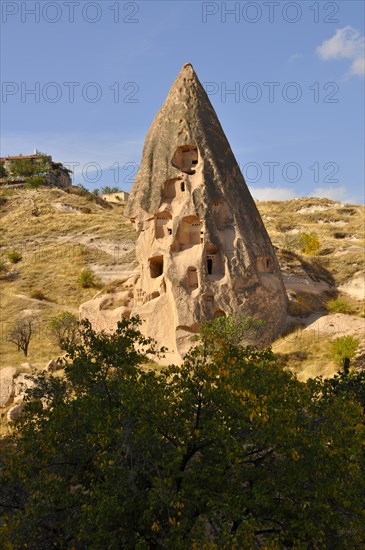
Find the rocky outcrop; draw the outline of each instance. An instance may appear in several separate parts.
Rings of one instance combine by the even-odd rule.
[[[17,372],[17,367],[6,367],[0,370],[0,407],[5,407],[10,401],[14,394],[14,377]]]
[[[146,138],[142,159],[126,208],[126,215],[132,219],[138,234],[136,252],[141,274],[126,281],[123,289],[127,299],[118,313],[103,308],[103,300],[109,300],[109,296],[97,297],[98,302],[84,304],[81,308],[82,317],[92,312],[92,321],[95,327],[109,329],[112,318],[137,314],[144,320],[143,331],[171,350],[166,360],[178,362],[191,345],[202,321],[238,312],[266,322],[256,344],[270,343],[283,327],[286,319],[287,299],[279,267],[272,244],[215,112],[191,65],[186,63],[175,81],[162,108],[155,118]]]

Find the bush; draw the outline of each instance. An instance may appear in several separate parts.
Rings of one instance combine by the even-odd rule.
[[[15,251],[10,251],[7,255],[9,261],[13,264],[19,263],[22,259],[22,256],[20,252],[13,250]]]
[[[343,299],[339,298],[334,299],[330,300],[327,303],[327,308],[330,313],[339,313],[353,315],[355,312],[351,305]]]
[[[30,297],[33,299],[42,300],[47,300],[47,298],[44,293],[40,290],[34,290],[30,293]]]
[[[38,188],[47,184],[47,180],[44,176],[32,175],[34,176],[27,177],[25,181],[25,187],[28,189],[34,189]]]
[[[360,341],[350,335],[346,335],[335,339],[331,344],[331,352],[336,363],[343,367],[345,372],[347,372],[349,368],[351,360],[354,358],[357,349],[359,345]]]
[[[4,178],[8,175],[3,163],[0,163],[0,178]]]
[[[96,287],[97,283],[95,275],[90,269],[83,269],[81,272],[79,280],[80,284],[83,288],[89,288]]]
[[[316,233],[312,232],[313,233],[306,233],[304,232],[299,234],[299,249],[306,254],[310,255],[314,255],[318,253],[320,249],[320,242],[318,237]]]
[[[101,191],[102,194],[112,194],[117,193],[122,191],[122,189],[116,186],[112,187],[108,186],[106,186],[102,188]]]

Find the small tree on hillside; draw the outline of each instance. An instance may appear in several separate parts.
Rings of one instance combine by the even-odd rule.
[[[359,345],[359,340],[355,338],[350,335],[346,335],[335,339],[331,344],[331,351],[333,355],[336,362],[343,367],[345,373],[349,372],[350,362],[354,358],[357,349]]]
[[[51,335],[61,350],[64,349],[65,344],[73,346],[78,341],[79,335],[79,325],[77,317],[73,314],[67,311],[62,313],[58,316],[51,319],[50,324],[50,331]]]
[[[8,340],[16,345],[17,345],[18,351],[22,350],[26,357],[28,353],[29,344],[33,333],[33,328],[34,318],[23,318],[25,319],[20,319],[15,322],[9,335],[8,336]]]

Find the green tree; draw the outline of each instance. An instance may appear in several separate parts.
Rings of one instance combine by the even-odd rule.
[[[310,255],[314,255],[318,253],[321,247],[320,242],[318,236],[315,232],[309,233],[303,232],[299,234],[299,249],[306,254]]]
[[[73,345],[77,342],[79,335],[79,321],[77,317],[73,314],[69,312],[65,311],[56,317],[53,317],[50,321],[49,325],[50,333],[52,337],[55,341],[61,350],[64,349],[65,345]]]
[[[46,172],[50,169],[48,158],[41,156],[34,160],[23,158],[25,159],[20,159],[22,158],[11,160],[9,163],[9,171],[11,175],[16,176],[24,176],[22,177],[34,176]]]
[[[331,344],[331,352],[336,362],[343,367],[344,371],[348,371],[349,369],[351,360],[355,357],[356,352],[360,342],[359,340],[350,335],[346,335],[335,339]]]
[[[318,380],[304,384],[278,366],[271,351],[244,346],[228,318],[205,326],[195,348],[188,353],[180,367],[172,366],[156,372],[146,364],[156,353],[153,342],[141,336],[138,319],[122,320],[114,334],[95,333],[87,321],[82,322],[80,343],[68,347],[64,379],[40,374],[35,389],[29,390],[27,404],[3,450],[0,471],[0,537],[9,548],[174,548],[312,548],[345,549],[360,548],[364,545],[362,447],[364,429],[360,404],[330,391]],[[218,328],[230,336],[217,338]]]

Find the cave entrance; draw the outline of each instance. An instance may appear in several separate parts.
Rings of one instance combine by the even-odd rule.
[[[156,256],[149,259],[150,273],[151,278],[156,278],[162,275],[163,273],[163,256]]]
[[[207,256],[207,270],[209,275],[211,275],[213,270],[213,257],[211,256]]]
[[[260,273],[273,273],[274,271],[274,267],[272,259],[268,256],[261,256],[257,258],[256,262],[257,268]]]
[[[221,270],[221,260],[219,251],[218,247],[213,245],[209,245],[206,250],[206,267],[208,275],[218,275]]]
[[[198,278],[197,269],[194,267],[189,267],[188,270],[187,274],[188,278],[188,286],[191,288],[198,288]]]
[[[171,162],[173,166],[177,168],[183,172],[189,174],[194,174],[195,170],[194,169],[198,163],[198,151],[196,145],[185,145],[177,148],[175,152]]]

